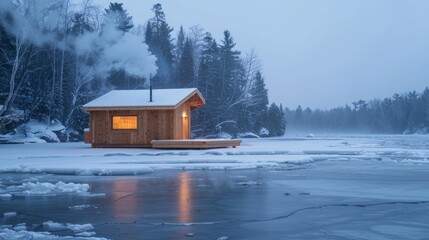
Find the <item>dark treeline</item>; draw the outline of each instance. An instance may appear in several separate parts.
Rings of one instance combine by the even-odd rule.
[[[243,55],[235,48],[236,44],[230,32],[225,31],[220,41],[215,40],[210,33],[198,25],[186,30],[180,28],[176,36],[173,32],[159,3],[152,7],[153,15],[145,24],[135,26],[131,17],[121,3],[112,3],[105,9],[101,9],[86,1],[78,8],[67,0],[50,1],[48,6],[38,1],[1,1],[0,6],[0,133],[6,133],[32,118],[49,122],[56,120],[60,121],[68,131],[81,134],[87,125],[88,115],[80,109],[83,104],[113,89],[143,89],[148,87],[149,75],[154,88],[197,87],[206,99],[207,105],[193,113],[193,133],[197,136],[215,135],[222,132],[226,132],[234,136],[239,133],[250,132],[258,134],[273,136],[283,135],[286,124],[282,107],[273,103],[269,105],[268,94],[261,71],[261,64],[253,52]]]
[[[339,107],[328,110],[313,110],[308,108],[304,109],[299,105],[295,110],[285,109],[285,113],[288,124],[288,129],[305,132],[314,131],[358,132],[381,133],[391,134],[414,133],[429,133],[429,90],[427,87],[420,95],[414,91],[407,94],[394,94],[392,97],[381,100],[377,99],[369,101],[360,100],[352,103],[352,106],[347,105],[343,107]]]

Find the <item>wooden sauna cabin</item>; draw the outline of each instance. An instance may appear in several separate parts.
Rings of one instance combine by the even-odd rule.
[[[205,100],[199,91],[195,88],[184,88],[182,89],[155,89],[151,92],[150,90],[114,90],[84,105],[83,109],[89,113],[89,130],[85,132],[85,143],[89,143],[94,147],[152,147],[151,140],[183,140],[190,139],[191,111],[205,104]]]

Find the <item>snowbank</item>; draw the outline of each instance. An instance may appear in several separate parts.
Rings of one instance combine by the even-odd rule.
[[[62,138],[66,135],[66,131],[64,126],[57,120],[53,120],[49,122],[43,121],[39,121],[35,119],[31,119],[26,123],[22,124],[15,129],[15,133],[12,133],[0,136],[4,140],[5,140],[9,143],[37,143],[56,142],[60,142],[59,136],[62,136]],[[64,141],[67,139],[62,139]]]

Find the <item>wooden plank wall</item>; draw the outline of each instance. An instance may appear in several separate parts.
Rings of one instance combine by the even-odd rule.
[[[150,145],[151,140],[164,139],[174,139],[174,110],[149,110],[151,111],[144,110],[140,111],[134,110],[116,110],[114,111],[92,111],[90,116],[91,120],[90,130],[92,135],[92,142],[94,146],[115,145],[119,146],[126,145]],[[112,117],[115,115],[134,115],[138,116],[138,129],[122,130],[112,130]]]

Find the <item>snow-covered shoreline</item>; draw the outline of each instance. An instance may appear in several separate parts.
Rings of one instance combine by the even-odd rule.
[[[165,150],[134,148],[92,148],[88,145],[80,142],[76,143],[64,143],[0,145],[0,172],[7,173],[43,173],[73,175],[130,175],[145,174],[161,170],[230,170],[264,168],[274,169],[290,168],[294,166],[324,160],[347,160],[360,159],[389,160],[419,164],[429,163],[429,136],[377,135],[360,135],[356,136],[335,136],[315,138],[294,137],[290,138],[244,139],[242,146],[235,148],[214,149],[206,150]]]

